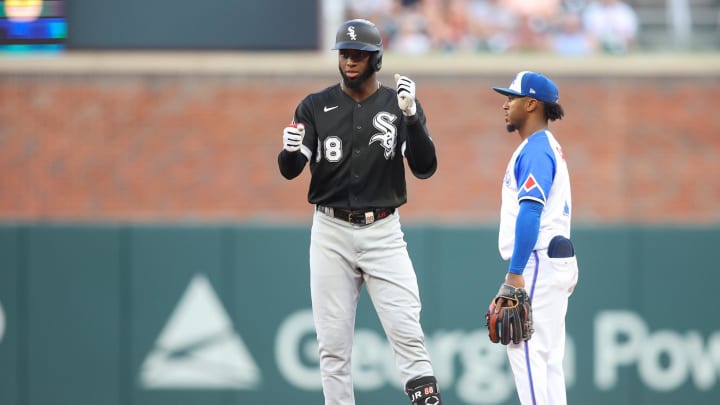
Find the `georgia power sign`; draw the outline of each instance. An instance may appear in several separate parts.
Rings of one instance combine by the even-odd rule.
[[[263,378],[262,371],[252,353],[252,348],[247,347],[206,276],[198,273],[191,281],[142,364],[139,373],[140,385],[146,389],[214,389],[257,390]],[[698,391],[707,391],[715,388],[720,372],[720,331],[713,332],[707,340],[697,331],[651,330],[641,316],[631,310],[599,311],[594,320],[594,385],[598,390],[607,391],[616,388],[620,368],[635,367],[642,383],[650,389],[660,391],[674,390],[690,380]],[[505,402],[514,395],[514,383],[503,346],[490,343],[485,328],[474,330],[436,330],[426,336],[437,376],[445,390],[454,390],[459,399],[470,404],[491,404]],[[300,390],[322,390],[311,308],[291,313],[281,320],[274,337],[274,361],[280,373],[288,384]],[[353,348],[353,373],[355,390],[366,391],[399,386],[398,375],[390,347],[381,331],[357,328]],[[565,361],[566,380],[570,389],[576,379],[574,340],[568,335]]]

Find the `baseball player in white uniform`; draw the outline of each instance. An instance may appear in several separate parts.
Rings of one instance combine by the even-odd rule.
[[[570,179],[562,148],[548,127],[548,122],[561,119],[565,113],[559,103],[558,86],[545,76],[536,72],[525,71],[518,73],[508,88],[494,87],[495,91],[508,97],[503,106],[508,132],[519,134],[521,142],[512,155],[504,175],[499,236],[499,250],[503,260],[510,260],[505,283],[526,289],[532,302],[534,335],[529,340],[507,346],[508,357],[514,376],[519,399],[523,405],[566,405],[566,395],[563,359],[565,348],[565,320],[569,298],[577,282],[578,274],[577,260],[570,237],[572,207]]]

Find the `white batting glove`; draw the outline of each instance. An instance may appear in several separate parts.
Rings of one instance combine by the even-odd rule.
[[[404,115],[408,117],[414,116],[416,113],[416,104],[415,99],[416,93],[414,81],[405,76],[396,73],[394,77],[397,84],[397,90],[398,104]]]
[[[292,124],[284,129],[283,134],[283,148],[289,152],[295,152],[300,150],[305,132],[304,125],[300,123],[298,124]]]

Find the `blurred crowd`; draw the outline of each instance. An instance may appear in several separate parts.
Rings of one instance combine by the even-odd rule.
[[[517,51],[548,51],[564,55],[580,56],[595,53],[624,53],[636,46],[639,24],[636,12],[630,5],[622,0],[378,0],[350,0],[346,6],[346,18],[365,18],[374,22],[383,33],[386,49],[404,54],[421,54],[433,51],[452,52],[480,52],[499,53]]]

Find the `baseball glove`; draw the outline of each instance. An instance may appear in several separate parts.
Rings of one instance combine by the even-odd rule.
[[[532,310],[530,298],[526,290],[522,288],[516,288],[507,284],[503,284],[494,298],[486,315],[486,327],[487,325],[490,340],[494,343],[499,343],[506,345],[511,342],[516,344],[530,339],[534,331],[532,327]]]

